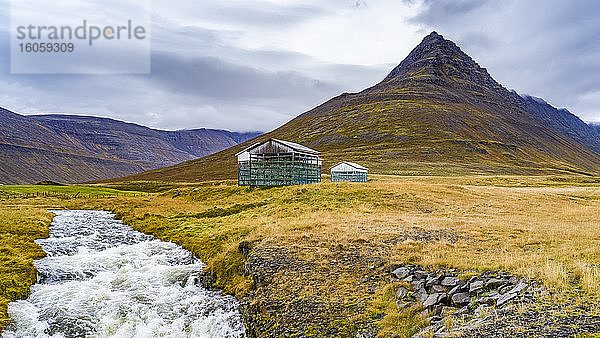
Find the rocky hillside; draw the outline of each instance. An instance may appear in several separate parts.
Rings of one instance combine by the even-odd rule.
[[[229,131],[205,129],[174,131],[157,130],[130,123],[103,118],[68,115],[45,115],[23,116],[0,108],[0,158],[4,164],[0,169],[0,184],[22,184],[48,180],[66,183],[121,176],[170,165],[208,155],[232,146],[255,136],[260,133],[234,133]]]
[[[600,154],[600,129],[596,129],[593,125],[588,125],[576,116],[564,108],[558,109],[552,106],[540,98],[524,95],[523,98],[527,106],[528,110],[534,114],[548,125],[591,149]]]
[[[325,168],[343,159],[366,165],[375,173],[398,174],[441,174],[446,175],[476,173],[530,174],[546,172],[600,173],[600,156],[578,140],[573,138],[576,132],[566,131],[550,124],[530,111],[526,101],[494,80],[489,73],[452,42],[433,31],[395,68],[379,83],[358,93],[344,93],[301,115],[281,127],[258,138],[262,140],[271,137],[298,142],[323,152]],[[236,167],[234,154],[251,143],[248,142],[207,157],[125,178],[129,180],[198,181],[215,179],[235,178]]]

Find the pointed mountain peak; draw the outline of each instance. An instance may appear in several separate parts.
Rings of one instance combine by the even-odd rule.
[[[455,43],[450,40],[446,39],[435,31],[433,31],[423,39],[397,67],[393,69],[383,82],[412,80],[425,81],[441,85],[447,85],[452,83],[469,81],[477,85],[495,88],[500,86],[497,82],[492,79],[485,68],[480,67],[473,59],[462,51]]]
[[[439,34],[435,31],[433,31],[423,39],[424,41],[427,40],[444,40],[443,36]]]

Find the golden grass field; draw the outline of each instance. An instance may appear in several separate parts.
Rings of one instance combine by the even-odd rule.
[[[34,281],[31,261],[44,255],[31,240],[46,236],[51,215],[45,210],[54,208],[101,209],[113,211],[136,229],[178,243],[197,254],[217,277],[217,286],[241,298],[252,290],[252,281],[240,274],[245,257],[240,250],[240,243],[250,243],[257,248],[272,246],[289,248],[299,260],[312,262],[314,274],[276,276],[280,288],[311,290],[316,287],[321,296],[354,302],[362,297],[372,304],[371,311],[383,309],[388,313],[380,323],[383,333],[409,334],[400,326],[420,321],[413,314],[397,313],[381,301],[391,290],[389,282],[382,281],[378,293],[364,297],[360,291],[361,271],[346,270],[344,278],[324,279],[319,276],[330,269],[334,254],[332,248],[351,248],[367,255],[382,257],[388,263],[415,263],[434,268],[455,268],[463,270],[502,270],[536,279],[558,292],[567,292],[575,285],[585,291],[580,297],[594,300],[600,295],[600,178],[579,176],[532,176],[399,177],[374,175],[368,184],[334,183],[326,182],[312,185],[270,188],[237,187],[233,181],[214,182],[201,184],[157,185],[146,183],[113,184],[110,188],[147,191],[159,191],[143,197],[106,195],[102,198],[67,198],[44,197],[3,199],[0,205],[0,288],[0,315],[5,316],[5,301],[26,297],[28,285]],[[441,234],[436,240],[418,240],[406,234]],[[306,286],[312,277],[318,286]],[[172,199],[175,192],[182,194]]]

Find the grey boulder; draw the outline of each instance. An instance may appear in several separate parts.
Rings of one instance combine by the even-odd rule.
[[[503,279],[491,278],[485,283],[485,287],[489,289],[495,289],[500,287],[508,283],[508,281]]]
[[[510,293],[506,293],[499,298],[498,299],[496,304],[498,307],[502,306],[510,301],[514,299],[518,296],[516,293],[512,293],[508,292]]]
[[[459,279],[455,277],[444,277],[446,278],[442,279],[441,284],[443,286],[450,287],[454,287],[458,285],[459,283]]]
[[[446,298],[446,294],[444,293],[436,293],[430,295],[427,298],[423,303],[423,306],[426,308],[430,307],[437,304],[441,302]]]
[[[453,305],[459,307],[469,303],[470,299],[469,297],[469,293],[465,292],[461,292],[463,293],[458,293],[454,294],[451,298],[451,301]]]
[[[421,302],[423,302],[427,299],[429,295],[428,294],[424,288],[421,288],[414,292],[413,291],[412,297]]]
[[[475,294],[480,293],[483,289],[483,281],[475,281],[470,284],[469,292]]]
[[[402,280],[403,279],[407,277],[410,273],[410,269],[409,269],[405,267],[401,267],[399,268],[394,270],[392,273],[395,277]]]
[[[409,290],[403,287],[399,287],[396,293],[396,298],[399,300],[403,299],[408,295],[409,291]]]

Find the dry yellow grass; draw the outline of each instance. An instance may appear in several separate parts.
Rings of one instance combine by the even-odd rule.
[[[198,253],[220,280],[219,285],[228,291],[240,295],[248,291],[250,285],[237,276],[243,260],[238,250],[241,240],[293,248],[298,259],[313,262],[315,271],[328,271],[333,247],[362,248],[365,255],[378,255],[392,263],[415,263],[433,268],[450,267],[466,270],[502,270],[539,280],[557,291],[568,290],[571,282],[579,283],[589,297],[597,297],[599,284],[596,264],[600,263],[600,179],[570,176],[506,177],[409,177],[376,176],[369,184],[325,184],[267,189],[237,188],[230,182],[214,186],[180,188],[184,195],[177,199],[170,199],[170,193],[129,212],[135,216],[129,220],[136,228],[176,241]],[[382,335],[397,333],[406,336],[420,320],[395,311],[395,303],[372,297],[371,301],[387,313],[382,322]],[[320,283],[321,292],[331,299],[360,297],[359,272],[354,275],[332,281],[319,279],[316,275],[302,277]],[[266,205],[223,217],[198,219],[182,218],[177,221],[151,218],[139,219],[146,213],[170,217],[184,212],[190,214],[218,208],[226,209],[236,205],[260,202]],[[284,290],[302,288],[306,281],[277,275],[277,287]],[[423,240],[410,234],[440,234],[439,240]],[[312,286],[300,292],[310,293],[314,291]],[[408,323],[412,329],[408,332],[403,329]]]
[[[36,273],[31,261],[46,256],[38,245],[33,242],[36,238],[48,237],[48,226],[52,217],[49,213],[36,207],[12,206],[4,202],[0,207],[0,331],[7,322],[7,316],[6,312],[8,302],[25,297],[29,294],[29,288],[36,280]]]
[[[466,270],[501,270],[537,279],[557,290],[565,290],[573,283],[580,283],[588,298],[600,296],[600,185],[600,179],[575,176],[547,176],[525,177],[514,176],[416,177],[374,176],[369,184],[331,183],[264,189],[240,188],[230,181],[196,185],[180,185],[146,197],[120,197],[100,200],[94,199],[59,200],[45,199],[15,200],[10,203],[37,206],[38,210],[49,207],[106,209],[116,213],[135,228],[178,243],[197,254],[218,277],[217,285],[229,292],[240,296],[249,291],[252,283],[239,274],[245,258],[239,249],[242,242],[287,247],[300,259],[314,264],[315,274],[296,279],[291,276],[281,277],[279,288],[302,289],[307,279],[319,280],[318,272],[331,270],[332,248],[357,248],[367,255],[379,255],[390,263],[415,263],[434,268],[451,267]],[[319,279],[322,295],[331,299],[356,298],[359,293],[360,275],[348,271],[341,279]],[[380,302],[376,295],[369,299],[388,314],[382,322],[383,332],[395,332],[409,319],[393,310],[393,303]],[[179,191],[182,195],[172,199],[174,191]],[[413,326],[422,321],[412,318]],[[423,234],[433,234],[429,241]]]
[[[445,240],[433,241],[403,240],[392,249],[391,261],[419,263],[426,266],[484,270],[499,269],[538,279],[558,288],[566,287],[570,275],[586,279],[584,289],[596,295],[598,288],[597,267],[589,264],[600,264],[600,180],[573,176],[505,177],[410,177],[376,176],[369,184],[321,184],[265,189],[238,188],[228,181],[220,185],[201,186],[199,191],[192,192],[193,186],[177,188],[185,194],[180,198],[172,199],[170,193],[143,200],[119,199],[109,207],[123,213],[135,224],[174,230],[178,229],[177,237],[182,239],[195,234],[238,234],[222,242],[224,248],[235,250],[241,239],[253,241],[265,239],[296,245],[310,245],[312,254],[332,245],[354,243],[358,241],[380,243],[385,240],[401,238],[408,231],[440,231],[457,235],[460,239],[454,243]],[[222,217],[212,218],[148,219],[140,219],[145,213],[165,217],[202,212],[215,208],[227,208],[237,204],[255,203],[263,200],[266,205]],[[90,207],[99,207],[92,200]]]

